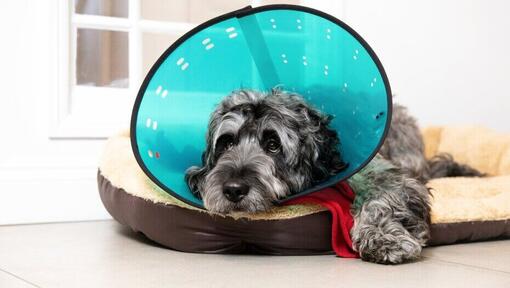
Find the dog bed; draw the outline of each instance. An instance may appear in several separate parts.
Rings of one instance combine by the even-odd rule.
[[[164,246],[180,251],[210,253],[257,253],[277,255],[301,255],[332,254],[331,239],[331,216],[322,207],[314,205],[297,205],[277,207],[266,213],[251,214],[238,212],[227,215],[212,214],[178,200],[159,188],[143,173],[133,156],[128,131],[109,138],[100,162],[98,177],[99,192],[104,205],[115,220],[145,235],[150,239]],[[445,178],[432,180],[428,184],[433,195],[431,219],[432,235],[429,245],[439,245],[510,237],[510,135],[502,135],[481,127],[431,127],[423,131],[426,144],[426,153],[428,157],[444,152],[452,154],[455,159],[478,169],[489,176],[482,178]]]

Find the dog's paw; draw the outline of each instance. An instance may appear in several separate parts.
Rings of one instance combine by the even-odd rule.
[[[362,235],[357,235],[357,237],[353,237],[353,246],[356,251],[358,251],[362,259],[366,261],[383,264],[398,264],[403,262],[418,259],[421,253],[422,247],[419,242],[410,235],[406,233],[399,232],[392,234],[384,234],[383,231],[376,227],[372,227]]]

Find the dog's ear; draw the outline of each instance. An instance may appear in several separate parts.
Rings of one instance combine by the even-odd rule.
[[[208,137],[206,150],[202,154],[202,167],[194,166],[187,169],[185,173],[185,179],[191,191],[196,197],[201,198],[201,194],[203,190],[203,183],[205,180],[205,178],[213,165],[212,162],[211,151],[212,147],[210,144],[209,137]]]
[[[185,178],[188,185],[191,191],[196,197],[201,198],[201,193],[203,185],[203,183],[207,174],[209,170],[206,166],[202,167],[192,166],[186,170]]]
[[[187,169],[185,173],[185,179],[187,183],[190,190],[196,197],[201,198],[202,189],[205,178],[213,166],[213,150],[214,148],[213,137],[214,139],[213,130],[215,130],[210,127],[216,125],[212,122],[210,122],[209,125],[208,133],[206,137],[206,148],[201,157],[202,163],[202,167],[194,166]]]
[[[318,111],[307,106],[301,113],[307,113],[307,117],[310,122],[308,127],[312,127],[309,132],[303,148],[309,153],[309,160],[312,170],[311,178],[313,183],[321,182],[345,169],[348,165],[342,160],[342,156],[339,149],[340,143],[339,137],[336,131],[329,127],[332,117],[328,115],[323,115]]]

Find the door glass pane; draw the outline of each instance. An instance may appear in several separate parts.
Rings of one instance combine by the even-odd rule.
[[[76,79],[77,85],[112,87],[127,88],[129,83],[128,40],[128,33],[115,31],[88,29],[77,29],[76,73]]]
[[[247,0],[210,0],[206,1],[202,0],[190,0],[186,1],[182,0],[145,0],[141,2],[141,14],[144,19],[164,21],[175,22],[181,22],[200,23],[225,13],[242,8],[250,4],[251,1]]]
[[[104,16],[119,17],[128,17],[128,0],[75,0],[75,13],[80,14],[84,14]]]
[[[180,35],[157,34],[153,33],[143,33],[142,39],[143,51],[142,63],[143,67],[142,75],[145,76],[153,65],[162,54],[172,43],[178,39]]]

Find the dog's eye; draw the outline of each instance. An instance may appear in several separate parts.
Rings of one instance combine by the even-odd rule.
[[[234,136],[230,134],[224,134],[226,135],[221,135],[218,139],[216,143],[216,150],[221,153],[222,152],[232,149],[234,146]]]
[[[234,142],[232,141],[230,141],[226,143],[226,145],[225,150],[229,150],[233,148],[234,144]]]
[[[281,146],[280,142],[274,139],[271,139],[267,142],[266,147],[267,151],[274,154],[279,152],[281,147]]]
[[[261,140],[262,145],[267,152],[273,154],[280,152],[281,148],[281,144],[277,133],[273,130],[267,130],[263,132],[262,141]]]

